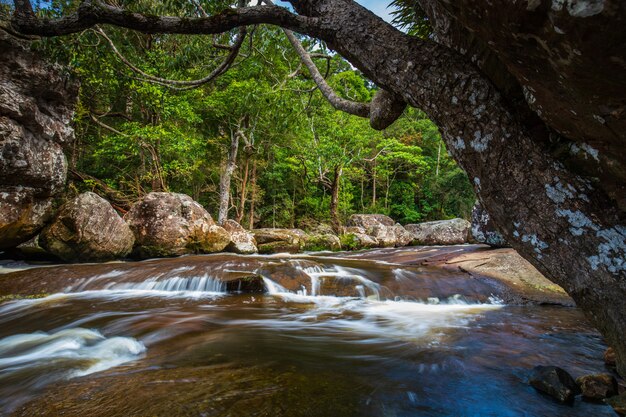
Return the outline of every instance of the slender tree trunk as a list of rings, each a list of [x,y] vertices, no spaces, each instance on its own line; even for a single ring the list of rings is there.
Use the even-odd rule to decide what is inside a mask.
[[[247,193],[249,172],[249,159],[247,156],[245,164],[243,177],[241,185],[241,191],[240,196],[239,207],[236,221],[241,224],[243,218],[245,214],[245,206]]]
[[[377,182],[376,163],[376,159],[373,164],[372,171],[372,207],[376,207],[377,191]]]
[[[256,159],[253,163],[251,178],[251,196],[250,201],[249,224],[249,228],[251,231],[254,227],[255,204],[256,196],[256,183],[257,179],[256,170],[257,166],[256,165]]]
[[[230,189],[232,176],[236,166],[236,162],[239,140],[239,131],[231,133],[231,143],[226,162],[222,171],[220,179],[219,202],[218,224],[224,224],[228,218],[228,213],[230,201]]]
[[[440,163],[441,147],[441,142],[439,142],[438,147],[437,157],[436,172],[436,178],[438,178],[439,174]]]
[[[338,209],[339,203],[340,183],[343,170],[343,167],[339,166],[335,166],[334,172],[331,191],[330,214],[332,225],[336,233],[341,233],[341,223]]]

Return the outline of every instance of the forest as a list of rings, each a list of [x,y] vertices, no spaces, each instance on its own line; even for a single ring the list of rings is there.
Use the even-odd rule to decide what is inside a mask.
[[[140,197],[154,190],[184,193],[199,201],[217,220],[220,207],[220,184],[228,184],[228,217],[247,227],[296,227],[308,229],[320,223],[343,224],[352,213],[385,213],[402,224],[458,217],[469,218],[476,197],[466,175],[449,155],[436,126],[421,111],[408,108],[400,119],[384,131],[375,131],[364,119],[337,111],[326,101],[281,29],[265,26],[251,27],[228,71],[220,69],[237,40],[237,31],[214,36],[149,35],[112,27],[90,29],[68,37],[48,39],[39,47],[80,81],[79,101],[74,118],[76,140],[67,148],[72,185],[76,192],[90,190],[109,198],[122,213]],[[342,97],[356,102],[369,102],[378,88],[322,42],[302,38],[302,42],[331,87]],[[181,14],[194,3],[141,1],[138,6],[163,14]],[[53,2],[41,11],[52,17],[68,12],[72,2]],[[220,70],[225,73],[207,83],[192,83]],[[223,7],[219,2],[211,2],[210,13]]]

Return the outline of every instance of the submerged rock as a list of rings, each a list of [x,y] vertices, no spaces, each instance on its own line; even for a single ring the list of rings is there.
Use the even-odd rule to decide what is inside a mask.
[[[297,253],[302,251],[305,246],[307,237],[306,233],[299,229],[289,229],[265,228],[251,230],[256,240],[259,252],[263,254],[282,253]]]
[[[491,218],[488,212],[487,212],[478,201],[473,208],[472,212],[471,229],[471,235],[475,242],[487,244],[494,247],[504,247],[508,245],[503,235],[498,231]]]
[[[610,405],[615,411],[615,412],[621,416],[626,416],[626,392],[624,392],[618,396],[614,396],[606,400],[606,403]]]
[[[135,248],[134,253],[139,257],[144,258],[166,256],[175,256],[192,253],[209,253],[222,251],[231,241],[230,235],[224,228],[217,226],[209,214],[203,207],[188,196],[183,194],[162,192],[152,192],[133,205],[131,209],[124,217],[135,236]]]
[[[599,401],[617,395],[618,391],[618,386],[616,378],[609,374],[596,374],[592,375],[587,375],[577,378],[576,381],[580,388],[583,396],[586,400],[595,401]]]
[[[570,403],[574,401],[576,395],[580,393],[580,389],[571,375],[561,368],[553,366],[536,366],[532,371],[529,381],[530,385],[539,391],[549,395],[559,401],[565,403]]]
[[[240,224],[233,220],[227,220],[222,226],[230,235],[231,240],[226,249],[226,251],[240,254],[250,254],[258,252],[256,241],[253,234],[245,230]]]
[[[59,67],[52,65],[30,50],[29,43],[15,38],[0,29],[0,249],[12,248],[30,239],[38,233],[54,213],[53,199],[64,188],[67,172],[67,164],[61,145],[73,140],[74,133],[70,124],[79,85],[68,80]]]
[[[470,222],[460,218],[454,219],[419,223],[420,224],[409,224],[404,226],[406,230],[413,234],[413,239],[412,243],[416,245],[450,245],[467,243],[469,238],[471,226]]]
[[[93,192],[86,192],[63,205],[54,221],[42,231],[39,237],[39,243],[42,248],[56,256],[68,262],[83,261],[105,261],[123,257],[129,254],[133,247],[134,237],[129,227],[108,202]]]

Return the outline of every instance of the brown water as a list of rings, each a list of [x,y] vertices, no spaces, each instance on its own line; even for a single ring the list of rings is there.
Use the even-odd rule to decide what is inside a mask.
[[[578,401],[573,407],[561,405],[535,392],[527,383],[529,369],[538,364],[557,364],[576,376],[605,370],[601,359],[605,345],[576,308],[503,305],[497,284],[437,269],[376,262],[377,251],[355,255],[247,257],[231,255],[203,256],[133,263],[34,269],[9,276],[13,286],[30,286],[59,293],[40,299],[0,303],[0,415],[176,416],[613,416],[610,407]],[[236,277],[238,287],[224,284]],[[237,288],[251,293],[225,293]],[[257,279],[262,286],[247,285]],[[409,251],[398,253],[410,259]]]

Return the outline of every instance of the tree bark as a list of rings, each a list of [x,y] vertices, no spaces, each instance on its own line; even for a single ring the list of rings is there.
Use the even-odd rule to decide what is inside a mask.
[[[249,228],[251,231],[254,227],[255,204],[256,196],[256,183],[257,179],[256,170],[257,166],[256,165],[256,159],[253,163],[251,178],[251,194],[250,203],[249,224]]]
[[[240,199],[236,222],[240,224],[245,214],[245,207],[247,191],[248,184],[249,168],[249,158],[246,158],[241,186]]]
[[[231,132],[231,141],[226,163],[225,163],[220,180],[219,203],[218,224],[223,225],[228,219],[228,214],[230,203],[230,191],[232,175],[236,167],[236,161],[239,143],[240,131]]]
[[[331,189],[330,214],[332,226],[336,233],[341,233],[341,224],[338,207],[339,207],[339,201],[340,185],[343,168],[342,166],[336,166],[334,170],[333,179]]]

